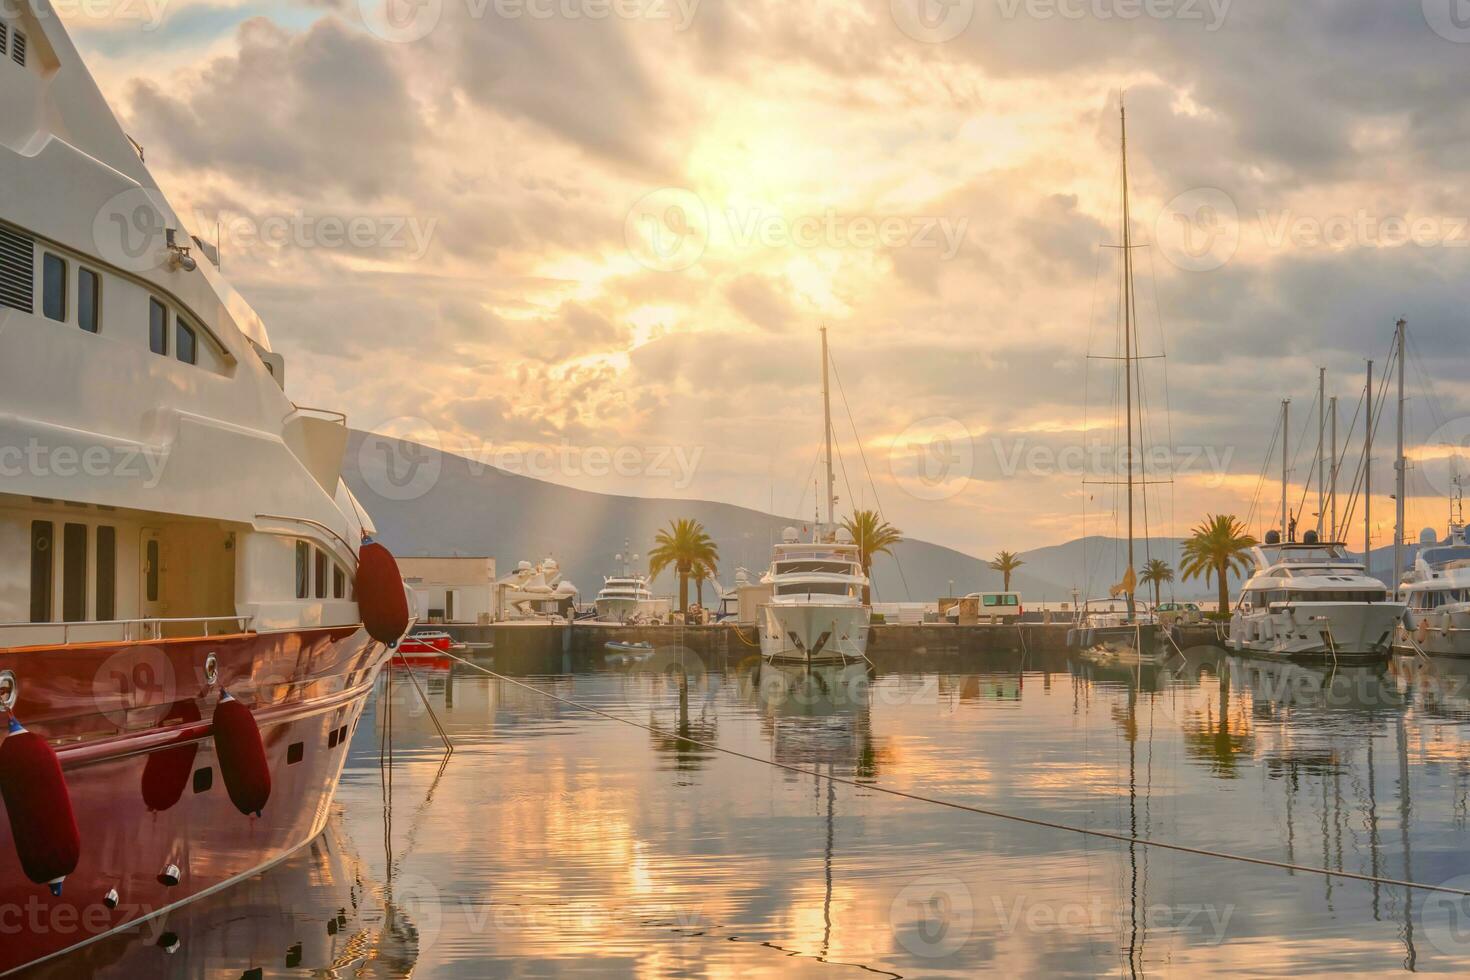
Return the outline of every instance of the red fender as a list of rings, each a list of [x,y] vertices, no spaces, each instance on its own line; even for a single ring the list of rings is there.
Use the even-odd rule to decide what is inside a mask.
[[[27,730],[12,716],[7,736],[0,744],[0,793],[3,797],[16,849],[26,876],[36,883],[48,885],[53,895],[60,896],[64,879],[76,870],[80,855],[80,838],[69,794],[58,758],[45,739]]]
[[[402,638],[410,626],[410,615],[403,579],[395,559],[385,547],[368,537],[364,537],[358,556],[359,562],[356,581],[356,596],[364,628],[374,639],[391,646]]]
[[[242,704],[224,691],[214,713],[213,729],[217,758],[222,777],[231,800],[242,814],[260,816],[271,794],[271,775],[263,741],[253,714]]]

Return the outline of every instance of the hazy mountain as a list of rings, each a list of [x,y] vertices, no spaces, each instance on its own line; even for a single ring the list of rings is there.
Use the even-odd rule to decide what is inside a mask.
[[[603,576],[616,571],[614,558],[629,540],[635,553],[646,555],[656,531],[678,516],[698,519],[718,544],[721,556],[720,581],[730,585],[737,565],[749,568],[756,577],[768,563],[771,545],[786,526],[805,527],[800,518],[775,516],[723,503],[619,496],[567,488],[411,443],[399,443],[353,431],[344,468],[345,479],[373,517],[384,543],[399,555],[484,555],[494,557],[502,575],[519,561],[555,557],[589,600],[600,587]],[[930,542],[907,540],[896,547],[896,557],[879,556],[873,573],[879,601],[930,601],[949,592],[951,581],[957,594],[1001,588],[1001,577],[978,558]],[[1096,597],[1121,579],[1126,562],[1123,542],[1107,537],[1091,537],[1020,553],[1026,564],[1013,576],[1012,587],[1030,599],[1066,600],[1074,587]],[[1178,568],[1179,539],[1152,539],[1135,547],[1140,572],[1147,556],[1162,557]],[[1215,591],[1198,581],[1174,584],[1179,598],[1211,597]],[[1374,551],[1374,568],[1387,574],[1392,564],[1391,548]],[[654,586],[658,594],[674,594],[678,584],[668,572]]]

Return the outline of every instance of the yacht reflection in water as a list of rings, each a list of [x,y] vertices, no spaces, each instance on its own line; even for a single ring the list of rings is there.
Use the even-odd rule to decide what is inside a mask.
[[[296,975],[398,978],[412,976],[419,957],[419,934],[408,913],[393,903],[390,889],[373,879],[343,827],[340,813],[333,813],[320,837],[271,869],[128,930],[96,942],[74,954],[26,972],[26,977],[245,977]]]
[[[813,797],[824,818],[822,933],[817,960],[828,962],[832,944],[835,864],[837,785],[829,776],[873,782],[879,776],[871,726],[871,664],[864,661],[844,664],[801,665],[759,662],[743,680],[759,707],[762,729],[771,741],[771,756],[776,763],[809,771],[811,776],[788,772],[790,780],[811,780]],[[898,976],[866,965],[852,964],[879,975]]]

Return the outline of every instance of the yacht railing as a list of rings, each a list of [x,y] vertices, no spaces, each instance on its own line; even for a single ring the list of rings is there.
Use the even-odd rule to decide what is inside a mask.
[[[55,632],[59,630],[62,644],[77,642],[138,642],[164,639],[165,628],[197,624],[203,628],[199,633],[184,635],[204,637],[250,632],[251,616],[213,616],[206,617],[167,618],[161,617],[100,621],[80,621],[56,623],[0,623],[0,645],[4,645],[7,637],[21,631],[30,631],[46,636],[45,644],[54,643]],[[211,631],[211,624],[230,624],[229,628]]]

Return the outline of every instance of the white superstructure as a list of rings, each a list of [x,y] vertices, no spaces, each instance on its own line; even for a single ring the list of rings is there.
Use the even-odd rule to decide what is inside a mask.
[[[1245,585],[1231,621],[1230,642],[1236,651],[1304,659],[1387,658],[1405,608],[1402,602],[1391,601],[1383,583],[1368,575],[1363,564],[1346,558],[1341,544],[1318,542],[1310,531],[1303,543],[1281,543],[1273,530],[1264,544],[1252,548],[1256,569]]]
[[[0,435],[0,647],[358,624],[352,585],[361,535],[372,529],[339,475],[349,435],[344,415],[294,405],[284,391],[284,360],[273,352],[262,321],[210,261],[214,250],[194,237],[161,193],[134,144],[124,133],[50,7],[22,2],[0,8],[4,53],[0,64]]]
[[[865,659],[872,611],[862,598],[869,581],[862,569],[860,551],[850,540],[799,542],[795,528],[787,528],[781,544],[775,546],[772,564],[761,581],[771,588],[771,598],[761,611],[761,655],[771,662],[809,664],[846,663]]]

